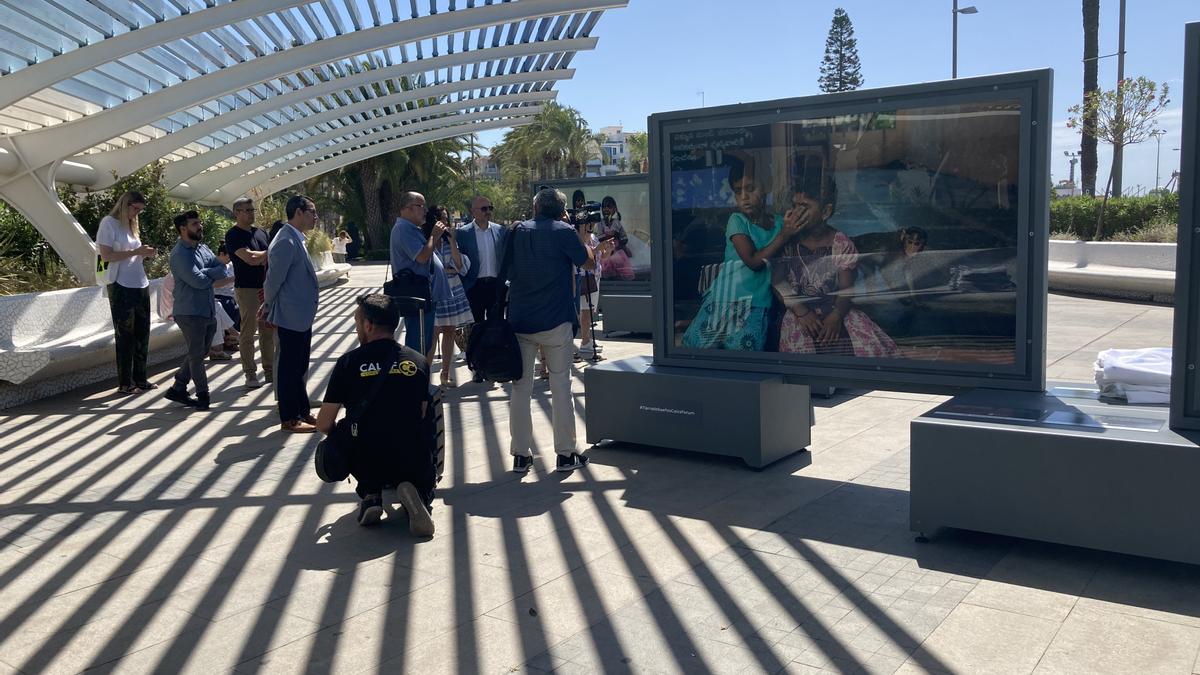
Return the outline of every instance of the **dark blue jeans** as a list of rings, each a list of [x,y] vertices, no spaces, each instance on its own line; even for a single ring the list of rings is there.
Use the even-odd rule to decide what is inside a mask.
[[[433,345],[434,319],[435,311],[431,308],[423,313],[424,323],[423,329],[424,337],[424,345],[421,341],[422,334],[420,318],[416,315],[404,317],[405,333],[405,345],[419,352],[424,356]]]

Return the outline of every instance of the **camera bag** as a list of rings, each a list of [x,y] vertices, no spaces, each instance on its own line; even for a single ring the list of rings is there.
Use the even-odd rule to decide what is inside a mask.
[[[523,368],[520,345],[511,324],[506,317],[507,303],[500,292],[496,301],[497,309],[481,322],[475,325],[470,332],[466,354],[467,363],[474,372],[486,379],[497,382],[507,382],[519,380],[523,375]],[[521,228],[514,226],[509,231],[499,277],[501,287],[506,282],[512,262],[515,239]]]

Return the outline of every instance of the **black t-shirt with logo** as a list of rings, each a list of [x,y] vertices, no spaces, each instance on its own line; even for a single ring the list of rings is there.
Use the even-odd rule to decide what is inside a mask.
[[[387,379],[364,409],[359,422],[359,438],[377,447],[391,447],[404,450],[420,450],[423,446],[419,443],[422,418],[421,405],[429,399],[429,375],[425,359],[417,352],[390,339],[379,339],[362,346],[340,357],[334,367],[324,399],[324,403],[337,403],[348,409],[370,397],[378,379],[388,366]]]
[[[265,280],[266,265],[249,265],[235,253],[242,248],[247,248],[252,251],[267,251],[269,244],[269,238],[264,230],[252,226],[249,231],[234,226],[225,234],[225,244],[234,267],[235,288],[262,288]]]

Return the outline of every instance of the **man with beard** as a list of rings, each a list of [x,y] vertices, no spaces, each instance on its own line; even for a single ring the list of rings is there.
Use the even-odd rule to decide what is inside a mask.
[[[226,286],[233,283],[233,277],[228,276],[225,266],[203,242],[203,228],[197,211],[193,210],[175,216],[174,221],[179,238],[170,255],[170,269],[175,282],[173,312],[174,320],[184,335],[187,351],[175,376],[173,385],[164,395],[166,399],[208,411],[210,399],[204,362],[216,330],[214,286]],[[188,382],[195,382],[196,398],[191,398],[188,394]]]
[[[310,363],[312,328],[318,305],[319,291],[316,273],[306,248],[306,234],[314,228],[319,218],[315,204],[305,196],[295,195],[284,205],[288,221],[269,245],[267,271],[264,283],[264,302],[259,311],[261,319],[276,330],[277,361],[275,383],[282,431],[288,433],[314,433],[316,420],[309,412],[309,400],[305,379]]]

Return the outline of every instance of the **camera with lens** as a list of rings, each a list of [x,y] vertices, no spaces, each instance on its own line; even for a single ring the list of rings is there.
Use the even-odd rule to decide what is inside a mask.
[[[589,201],[579,208],[566,210],[570,221],[577,229],[582,229],[586,227],[589,231],[592,225],[603,221],[601,202]]]

